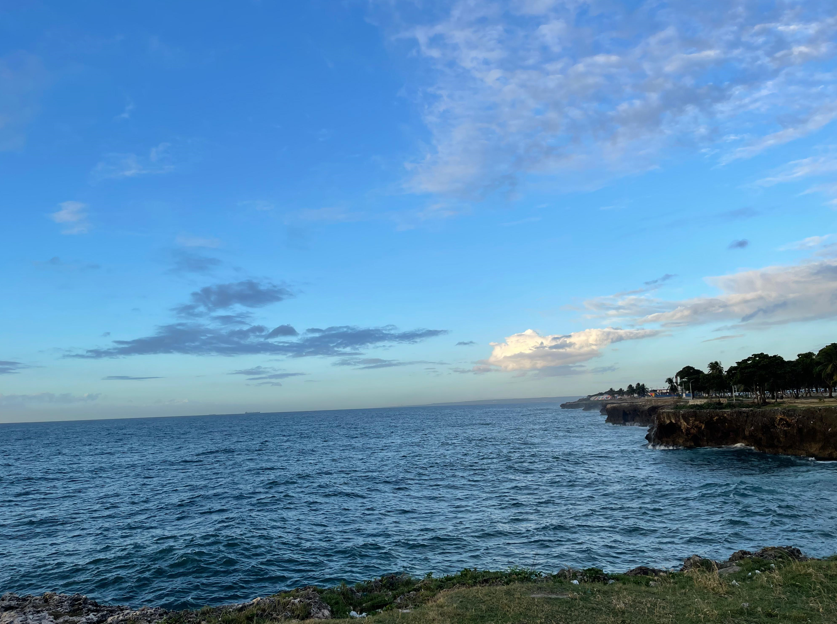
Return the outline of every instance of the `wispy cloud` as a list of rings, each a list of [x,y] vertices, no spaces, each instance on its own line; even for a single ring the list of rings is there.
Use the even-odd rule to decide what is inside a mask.
[[[306,375],[306,373],[292,372],[284,372],[280,369],[270,367],[257,366],[255,367],[234,371],[228,374],[246,376],[248,381],[259,382],[253,385],[258,385],[281,386],[280,380]]]
[[[101,394],[93,394],[75,395],[67,393],[62,394],[44,393],[37,394],[30,394],[6,395],[0,394],[0,405],[5,406],[22,406],[33,403],[38,404],[67,404],[93,402],[98,400]]]
[[[191,274],[209,274],[221,266],[222,262],[217,258],[194,252],[190,249],[176,249],[170,251],[172,263],[167,272],[180,275]]]
[[[0,151],[21,149],[26,143],[26,128],[39,111],[41,97],[49,81],[49,74],[38,56],[24,51],[17,51],[0,57]]]
[[[125,121],[129,120],[132,114],[135,107],[134,103],[129,97],[122,112],[114,118],[118,121]]]
[[[0,361],[0,375],[16,374],[25,369],[30,367],[20,362],[12,361]]]
[[[821,182],[809,186],[805,193],[821,193],[828,197],[830,204],[837,206],[837,185],[834,181],[837,170],[837,151],[832,147],[823,154],[803,159],[793,161],[776,170],[771,175],[757,181],[755,186],[768,187],[783,184],[799,182],[820,180]]]
[[[779,247],[779,251],[801,251],[812,250],[825,244],[832,238],[833,234],[825,234],[827,235],[809,237],[802,240],[793,242]]]
[[[444,364],[444,362],[416,361],[405,361],[377,358],[346,358],[334,362],[334,366],[351,367],[361,370],[371,370],[389,368],[410,366],[422,364]]]
[[[88,216],[87,205],[83,203],[75,201],[66,201],[59,204],[60,209],[48,215],[54,222],[63,225],[62,234],[71,235],[83,234],[88,232],[90,227]]]
[[[749,245],[749,241],[746,239],[733,240],[728,246],[728,249],[733,250],[738,250],[747,248]]]
[[[793,265],[773,266],[706,278],[708,284],[720,292],[716,295],[680,300],[666,300],[649,296],[601,297],[586,301],[584,305],[587,319],[606,319],[610,322],[622,322],[637,326],[686,327],[718,322],[736,321],[739,326],[760,327],[837,317],[837,259],[826,258]]]
[[[46,269],[50,269],[58,271],[77,271],[81,272],[101,269],[101,265],[94,263],[72,262],[65,262],[59,256],[55,256],[45,261],[34,261],[33,265],[39,268]]]
[[[107,376],[102,378],[102,380],[107,381],[142,381],[158,379],[162,379],[162,377],[154,376],[134,376],[116,375],[111,376]]]
[[[90,175],[92,182],[99,182],[110,179],[120,179],[133,178],[150,175],[159,175],[173,172],[194,160],[196,156],[194,141],[177,140],[169,142],[163,142],[151,148],[145,154],[112,152],[104,155],[101,161],[92,170]]]
[[[613,176],[657,167],[667,149],[687,147],[714,151],[720,163],[753,156],[767,149],[816,132],[837,117],[837,84],[821,70],[821,63],[835,57],[837,22],[832,1],[816,0],[794,5],[741,2],[733,9],[718,0],[700,3],[620,5],[581,0],[577,2],[513,2],[458,0],[429,21],[415,23],[398,3],[380,3],[398,15],[390,22],[398,40],[415,42],[417,56],[428,66],[430,81],[417,90],[431,138],[429,149],[409,165],[412,175],[410,186],[413,191],[471,198],[514,189],[524,176],[568,174],[560,180],[571,187],[580,171]],[[745,124],[750,134],[739,132]]]
[[[740,338],[744,336],[744,334],[736,334],[734,335],[725,335],[714,338],[703,340],[704,343],[719,341],[724,341],[736,339]]]

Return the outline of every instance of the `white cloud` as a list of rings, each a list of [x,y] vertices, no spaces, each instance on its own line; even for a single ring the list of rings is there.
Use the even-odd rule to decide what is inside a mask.
[[[566,184],[580,184],[574,171],[597,172],[607,176],[650,169],[662,161],[663,151],[673,146],[715,149],[721,162],[750,157],[772,147],[815,132],[837,117],[837,81],[821,65],[836,55],[837,13],[831,0],[811,0],[806,3],[765,5],[752,0],[693,3],[646,3],[635,9],[596,1],[520,0],[511,4],[486,0],[458,0],[439,20],[401,28],[397,39],[415,41],[418,55],[430,68],[430,82],[419,93],[424,120],[430,132],[430,146],[422,157],[409,164],[413,191],[471,197],[513,188],[529,174],[563,175]],[[399,14],[394,23],[403,24],[405,18]]]
[[[830,234],[820,236],[812,236],[796,242],[790,243],[779,248],[780,251],[786,251],[809,250],[814,249],[823,245],[833,236]]]
[[[837,183],[832,182],[837,174],[837,154],[832,146],[825,154],[793,161],[778,169],[771,175],[755,182],[756,186],[771,187],[778,184],[799,182],[809,179],[825,179],[826,181],[808,188],[804,193],[821,193],[829,197],[831,204],[837,205]]]
[[[128,98],[125,106],[122,113],[116,116],[114,120],[121,121],[125,121],[129,120],[135,107],[133,101],[129,98]]]
[[[83,203],[75,201],[66,201],[59,204],[60,209],[48,216],[55,222],[65,226],[61,234],[73,235],[86,233],[89,229],[90,225],[88,221],[87,205]]]
[[[91,172],[91,179],[96,182],[108,179],[116,179],[133,178],[148,175],[155,175],[171,173],[184,165],[194,158],[194,141],[179,141],[163,142],[150,149],[146,155],[131,153],[107,153]]]
[[[505,371],[524,371],[573,366],[590,360],[600,355],[602,350],[613,343],[650,337],[658,335],[660,330],[629,330],[613,328],[589,329],[565,335],[542,335],[532,329],[507,337],[503,343],[491,343],[493,350],[486,363]]]
[[[603,318],[611,322],[622,322],[641,327],[651,325],[666,327],[689,326],[712,323],[733,321],[742,326],[760,327],[837,317],[837,259],[827,258],[788,266],[773,266],[720,276],[705,278],[707,283],[719,291],[718,295],[697,297],[683,300],[666,300],[648,296],[602,297],[585,302],[588,318]]]

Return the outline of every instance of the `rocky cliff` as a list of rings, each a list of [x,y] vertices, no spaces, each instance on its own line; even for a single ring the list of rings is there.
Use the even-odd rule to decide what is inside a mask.
[[[656,415],[660,410],[670,408],[675,404],[677,400],[665,399],[648,399],[632,402],[610,403],[601,411],[607,415],[606,422],[610,424],[621,425],[650,426],[654,424]]]
[[[592,401],[586,398],[582,398],[574,401],[566,402],[559,405],[563,409],[580,409],[587,411],[600,410],[602,407],[602,401]]]
[[[606,423],[617,425],[649,426],[653,424],[656,413],[661,409],[661,405],[657,405],[638,403],[632,403],[628,404],[608,404],[605,408],[605,413],[607,414]]]
[[[667,409],[658,411],[646,437],[650,444],[660,446],[675,446],[688,448],[728,446],[742,444],[763,452],[808,457],[824,460],[837,460],[837,407],[766,408],[756,409],[702,410],[681,410]]]

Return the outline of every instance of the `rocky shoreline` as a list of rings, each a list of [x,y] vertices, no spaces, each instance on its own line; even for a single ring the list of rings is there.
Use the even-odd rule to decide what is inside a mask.
[[[837,460],[837,407],[774,408],[711,410],[662,410],[655,414],[647,439],[652,446],[673,446],[685,448],[716,447],[743,445],[765,453],[808,457],[819,460]]]
[[[465,570],[456,575],[435,579],[431,575],[418,581],[406,575],[390,575],[351,587],[344,585],[334,588],[305,587],[242,603],[184,611],[171,611],[158,607],[143,607],[139,609],[117,605],[103,605],[85,596],[48,593],[41,595],[21,595],[7,593],[0,596],[0,624],[224,624],[234,622],[257,622],[291,620],[319,620],[366,617],[377,612],[397,610],[409,612],[442,592],[470,587],[509,585],[517,583],[567,583],[571,586],[586,583],[620,583],[636,577],[661,577],[699,571],[725,576],[741,572],[745,566],[768,569],[782,563],[812,561],[795,547],[765,547],[755,552],[740,550],[722,562],[695,555],[686,558],[679,569],[662,569],[640,566],[621,574],[608,574],[597,568],[581,570],[566,568],[552,575],[523,570],[511,570],[507,572],[484,572]]]
[[[630,403],[610,403],[605,408],[607,424],[645,426],[649,428],[646,438],[652,447],[671,447],[688,448],[746,446],[765,453],[797,456],[830,461],[837,460],[837,406],[766,406],[755,408],[740,408],[706,409],[699,405],[692,408],[685,404],[674,401],[646,401]]]

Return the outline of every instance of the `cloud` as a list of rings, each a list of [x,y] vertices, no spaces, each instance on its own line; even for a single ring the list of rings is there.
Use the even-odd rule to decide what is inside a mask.
[[[816,132],[837,117],[837,86],[822,65],[835,58],[837,22],[832,1],[816,0],[796,4],[740,2],[733,9],[718,0],[701,3],[643,3],[638,6],[594,1],[552,2],[545,0],[517,2],[458,0],[419,24],[401,3],[382,3],[382,24],[391,24],[397,41],[410,42],[426,70],[427,83],[412,85],[431,139],[426,151],[409,164],[412,191],[472,198],[498,191],[513,191],[527,175],[559,175],[568,188],[578,183],[578,171],[599,179],[650,169],[664,162],[666,151],[686,148],[714,152],[720,163],[753,156],[770,148]]]
[[[669,281],[677,276],[674,274],[668,274],[668,273],[658,278],[644,282],[644,286],[657,286]]]
[[[229,374],[247,376],[247,381],[252,381],[271,382],[256,385],[271,385],[282,386],[276,381],[298,376],[303,376],[307,373],[289,372],[279,372],[282,370],[268,367],[257,366],[248,369],[244,369],[230,372]]]
[[[217,248],[221,247],[222,243],[218,238],[208,238],[185,235],[178,235],[175,240],[178,245],[190,248]]]
[[[490,343],[494,351],[485,363],[505,371],[527,371],[551,368],[570,367],[585,362],[601,355],[601,351],[609,345],[626,340],[634,340],[658,336],[661,332],[657,330],[629,330],[609,327],[601,329],[588,329],[566,335],[542,335],[533,329],[507,337],[503,343]]]
[[[718,337],[710,339],[704,340],[702,342],[706,343],[710,342],[730,340],[740,338],[744,336],[744,334],[737,334],[733,335],[725,335]]]
[[[83,203],[75,201],[66,201],[59,204],[60,209],[49,216],[53,221],[64,226],[62,234],[69,235],[73,235],[86,233],[89,229],[90,225],[88,221],[87,205]]]
[[[115,376],[107,376],[101,379],[107,381],[141,381],[157,379],[162,379],[163,377],[152,376],[140,377],[117,375]]]
[[[0,151],[17,150],[22,148],[26,141],[26,128],[35,117],[39,110],[40,99],[47,86],[49,79],[48,73],[39,57],[24,51],[17,51],[0,57]]]
[[[772,175],[758,180],[754,185],[762,187],[770,187],[781,184],[800,182],[810,179],[820,179],[826,182],[810,186],[804,193],[821,193],[830,198],[829,204],[837,205],[837,184],[833,183],[837,170],[837,153],[832,145],[825,154],[793,161],[774,171]]]
[[[95,394],[73,395],[67,393],[63,394],[43,393],[38,394],[20,395],[6,395],[0,394],[0,405],[5,406],[21,406],[32,403],[45,404],[64,404],[81,403],[97,401],[101,394]]]
[[[825,258],[786,266],[772,266],[725,275],[706,278],[708,284],[720,292],[714,296],[705,296],[682,300],[666,300],[649,297],[600,297],[584,303],[588,318],[607,318],[611,323],[617,320],[636,326],[658,325],[664,327],[692,326],[716,322],[737,321],[738,325],[768,326],[837,317],[837,258]]]
[[[210,273],[219,267],[222,263],[219,259],[190,251],[177,249],[171,251],[172,261],[172,265],[167,272],[174,274],[206,274]]]
[[[270,339],[278,337],[294,336],[298,336],[299,332],[294,328],[290,325],[279,325],[267,334],[267,339]]]
[[[39,268],[56,270],[59,271],[89,271],[101,269],[101,265],[94,263],[69,263],[62,261],[59,257],[55,256],[45,261],[34,261],[33,265]]]
[[[728,245],[728,249],[732,250],[743,249],[747,248],[749,245],[749,241],[745,239],[738,240],[734,240]]]
[[[30,367],[26,365],[19,362],[13,361],[0,361],[0,375],[12,374],[16,374],[25,369]]]
[[[242,355],[271,355],[295,358],[308,357],[340,357],[360,355],[359,349],[371,348],[401,344],[414,344],[428,339],[446,334],[446,330],[419,329],[401,332],[393,325],[380,327],[366,328],[351,326],[336,326],[323,329],[309,329],[295,340],[268,340],[269,331],[267,327],[256,325],[232,329],[203,322],[182,322],[159,326],[154,334],[130,340],[115,340],[111,347],[91,349],[65,357],[89,359],[114,358],[140,355],[169,354],[233,356]]]
[[[172,142],[162,142],[148,150],[147,155],[131,153],[109,153],[104,155],[102,159],[92,170],[90,176],[95,183],[110,179],[117,179],[134,178],[149,175],[159,175],[173,172],[195,159],[194,141],[177,140]]]
[[[402,361],[377,358],[346,358],[333,363],[335,366],[352,367],[362,370],[369,370],[398,367],[409,366],[421,364],[445,364],[441,362],[415,361]]]
[[[814,249],[825,244],[834,235],[828,234],[821,236],[814,236],[806,238],[802,240],[787,244],[779,248],[779,251],[801,251]]]
[[[461,342],[457,342],[455,346],[469,346],[477,344],[475,341],[459,341]]]
[[[190,297],[191,303],[180,306],[176,309],[177,313],[183,316],[194,316],[226,309],[236,306],[242,306],[248,308],[260,308],[296,296],[287,286],[281,286],[268,281],[264,282],[249,279],[241,281],[205,287],[192,293]]]
[[[122,112],[114,118],[117,121],[125,121],[129,120],[133,111],[135,107],[134,102],[128,97],[125,106]]]

